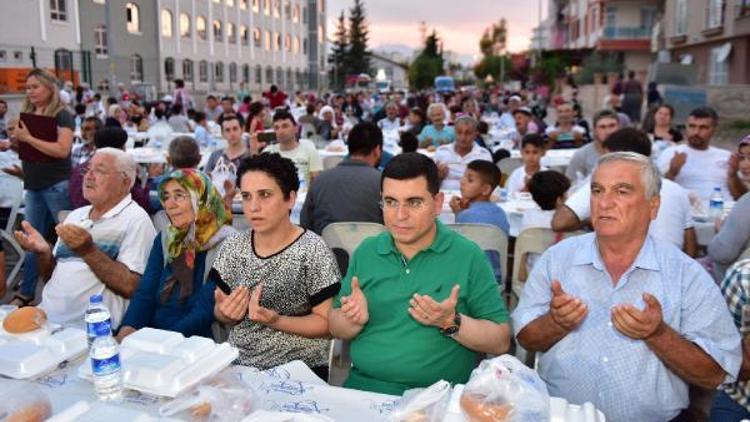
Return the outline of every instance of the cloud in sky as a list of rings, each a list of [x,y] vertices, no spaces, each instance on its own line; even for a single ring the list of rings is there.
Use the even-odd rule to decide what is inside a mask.
[[[532,30],[538,24],[538,1],[500,0],[466,0],[462,1],[450,0],[364,0],[367,16],[370,27],[370,45],[375,48],[385,44],[403,44],[417,48],[421,45],[419,26],[421,21],[425,21],[429,33],[434,27],[444,42],[445,49],[472,56],[480,54],[478,44],[484,29],[504,17],[508,25],[508,50],[513,51],[521,51],[528,48]],[[341,11],[346,9],[347,17],[354,0],[327,0],[328,38],[333,38],[336,20]],[[546,9],[546,0],[541,0],[543,13]]]

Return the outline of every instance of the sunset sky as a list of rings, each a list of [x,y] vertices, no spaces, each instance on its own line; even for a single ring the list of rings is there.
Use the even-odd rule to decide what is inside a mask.
[[[509,29],[508,47],[510,51],[520,51],[528,48],[532,29],[537,25],[538,15],[538,0],[466,0],[462,1],[450,0],[364,0],[370,29],[370,48],[377,48],[383,45],[401,44],[417,49],[420,45],[419,22],[425,20],[428,30],[435,28],[444,41],[445,48],[467,57],[479,55],[478,42],[484,29],[504,16],[507,20]],[[354,0],[327,0],[328,38],[333,38],[336,19],[343,8],[348,12]],[[546,0],[542,0],[543,16],[546,16]]]

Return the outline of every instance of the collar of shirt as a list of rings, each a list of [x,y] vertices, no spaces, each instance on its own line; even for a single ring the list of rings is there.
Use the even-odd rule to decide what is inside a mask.
[[[107,219],[114,217],[118,215],[128,206],[133,202],[130,192],[124,198],[113,207],[109,210],[103,214],[100,220]],[[92,206],[89,206],[88,214],[90,215],[91,210]]]
[[[592,235],[591,240],[580,253],[573,256],[573,265],[591,265],[596,269],[600,271],[606,271],[599,249],[596,235]],[[635,268],[655,271],[659,271],[660,267],[656,261],[653,242],[650,235],[647,236],[634,262],[625,274],[627,274]]]
[[[435,238],[431,244],[425,249],[418,253],[427,252],[443,253],[447,250],[451,243],[451,238],[446,231],[451,229],[446,228],[438,219],[435,220],[436,228],[436,233]],[[395,245],[392,234],[387,236],[383,236],[378,239],[377,250],[378,254],[383,255],[387,255],[393,253],[400,255],[402,254]]]
[[[370,167],[369,164],[361,160],[352,158],[350,156],[346,156],[343,161],[339,163],[339,165],[344,166],[366,167]]]

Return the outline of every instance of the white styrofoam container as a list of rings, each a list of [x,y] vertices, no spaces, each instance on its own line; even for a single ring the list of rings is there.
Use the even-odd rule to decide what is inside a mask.
[[[157,396],[173,397],[197,384],[202,380],[217,373],[231,364],[238,356],[238,351],[227,343],[216,344],[212,339],[196,336],[185,339],[180,333],[150,328],[144,328],[123,339],[120,352],[122,364],[124,387]],[[82,379],[92,380],[90,362],[88,358],[78,369],[78,374]]]
[[[102,421],[113,422],[159,422],[178,421],[175,419],[154,417],[144,412],[122,407],[112,404],[101,402],[80,400],[67,408],[48,419],[47,422],[98,422]]]
[[[87,349],[86,335],[83,330],[74,328],[64,328],[57,331],[55,325],[49,324],[44,327],[28,333],[20,334],[7,333],[0,325],[0,374],[6,376],[17,379],[26,379],[38,376],[54,369],[61,363],[74,358],[84,353]]]

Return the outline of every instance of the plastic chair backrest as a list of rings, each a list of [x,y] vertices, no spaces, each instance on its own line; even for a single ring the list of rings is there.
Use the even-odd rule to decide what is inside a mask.
[[[474,242],[484,251],[495,251],[499,256],[503,283],[507,283],[508,236],[496,226],[487,224],[467,223],[457,223],[453,224],[447,224],[448,227]]]
[[[508,157],[501,160],[497,163],[497,166],[504,175],[509,175],[516,169],[522,166],[523,164],[522,160],[519,158]]]
[[[62,210],[58,212],[57,218],[59,223],[61,223],[65,221],[68,216],[72,211],[73,210]]]
[[[520,293],[524,283],[518,279],[523,254],[534,253],[542,254],[551,246],[556,243],[557,238],[557,234],[549,228],[529,228],[521,232],[516,238],[514,252],[514,259],[512,277],[512,288],[517,297],[520,297]],[[576,232],[564,233],[559,240],[578,235],[584,233],[577,230]]]
[[[23,199],[23,181],[17,177],[8,175],[0,171],[0,192],[3,192],[3,196],[11,201],[10,213],[5,227],[1,228],[8,233],[12,233],[14,228],[17,215]]]
[[[342,162],[345,157],[340,155],[334,155],[332,156],[327,156],[323,158],[323,166],[324,170],[327,170],[335,167],[340,163]]]
[[[321,236],[331,249],[342,249],[351,257],[352,254],[362,241],[369,237],[380,234],[386,230],[382,224],[366,222],[338,222],[327,225],[323,230]]]

